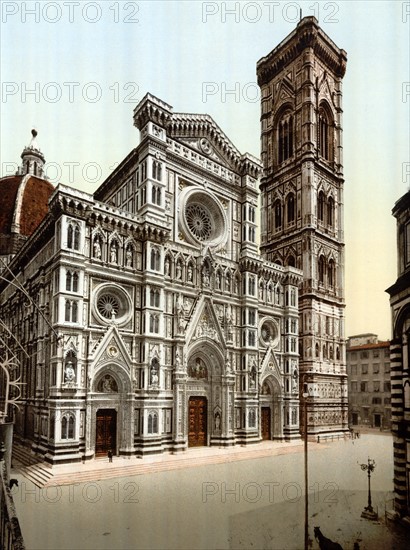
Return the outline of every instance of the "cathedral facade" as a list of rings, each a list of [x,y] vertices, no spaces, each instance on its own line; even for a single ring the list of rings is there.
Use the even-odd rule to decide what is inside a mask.
[[[294,267],[283,267],[260,259],[256,242],[258,183],[261,167],[257,159],[241,154],[208,115],[175,114],[168,104],[148,94],[134,110],[134,122],[141,135],[140,143],[92,195],[59,184],[51,196],[47,215],[3,273],[13,284],[3,284],[1,301],[2,317],[7,320],[7,342],[23,366],[24,402],[16,416],[16,436],[31,442],[33,451],[52,463],[89,459],[109,452],[126,455],[185,450],[188,446],[245,444],[266,439],[288,440],[299,437],[298,328],[298,291],[302,273]],[[29,305],[21,287],[33,298]],[[29,353],[26,357],[17,342]]]
[[[44,158],[35,141],[23,151],[14,209],[20,218],[26,216],[24,204],[32,204],[35,190],[26,184],[35,177],[43,184],[47,207],[41,223],[20,236],[4,212],[0,214],[2,242],[19,242],[18,250],[2,250],[1,292],[0,305],[3,351],[19,366],[24,384],[20,408],[14,415],[16,437],[50,463],[86,460],[111,453],[130,456],[184,450],[191,446],[250,444],[266,439],[285,441],[300,437],[300,395],[305,391],[310,434],[343,432],[347,426],[347,395],[344,360],[341,129],[341,82],[346,57],[318,27],[315,18],[304,18],[292,34],[258,64],[258,76],[262,91],[262,166],[256,158],[240,152],[209,115],[175,113],[170,105],[148,93],[132,113],[141,141],[92,195],[61,184],[51,192],[43,177]],[[261,249],[256,240],[260,228]],[[6,177],[0,184],[6,190]]]

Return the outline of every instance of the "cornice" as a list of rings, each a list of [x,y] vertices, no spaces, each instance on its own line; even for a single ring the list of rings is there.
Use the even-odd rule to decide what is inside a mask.
[[[347,57],[346,53],[343,49],[339,49],[331,39],[321,30],[315,17],[305,17],[300,21],[295,30],[291,33],[273,50],[266,56],[260,59],[257,64],[257,75],[259,87],[267,84],[287,66],[298,58],[306,48],[311,48],[319,59],[339,78],[343,78],[346,70]]]

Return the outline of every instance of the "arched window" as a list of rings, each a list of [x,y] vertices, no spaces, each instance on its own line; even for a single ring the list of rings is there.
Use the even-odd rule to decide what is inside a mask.
[[[62,417],[61,422],[61,439],[74,439],[75,429],[75,419],[73,415],[69,414]]]
[[[78,292],[78,286],[79,276],[77,272],[74,272],[72,276],[72,291],[74,292]]]
[[[67,291],[71,291],[72,289],[72,273],[69,271],[67,271],[66,274],[66,289]]]
[[[291,267],[295,267],[296,264],[295,259],[293,255],[288,256],[287,265]]]
[[[319,153],[323,158],[327,160],[331,160],[331,132],[330,134],[331,127],[330,118],[325,110],[322,106],[319,110],[319,129],[318,127],[319,135]]]
[[[78,224],[73,222],[69,222],[67,229],[67,247],[75,250],[79,250],[80,244],[80,228]]]
[[[325,200],[325,196],[322,190],[319,192],[318,201],[318,220],[322,222],[324,221]]]
[[[330,287],[334,287],[335,285],[335,264],[333,260],[332,259],[329,261],[328,268],[328,284]]]
[[[326,263],[325,259],[323,255],[322,254],[319,258],[318,266],[319,276],[319,283],[324,284],[325,280],[325,273]]]
[[[283,116],[279,122],[278,127],[278,162],[281,163],[290,158],[293,154],[293,118],[290,112],[286,112]]]
[[[319,345],[320,344],[316,343],[315,348],[315,357],[318,358],[319,358]]]
[[[158,433],[158,417],[157,413],[153,412],[150,412],[148,416],[148,434],[153,434]]]
[[[282,206],[280,200],[276,200],[276,201],[274,205],[275,223],[275,229],[278,230],[282,227]]]
[[[294,222],[295,218],[295,205],[294,194],[290,193],[287,198],[286,202],[287,212],[287,222],[290,223]]]
[[[328,226],[333,226],[334,222],[334,201],[333,197],[329,197],[327,203],[327,222]]]
[[[151,263],[150,261],[151,270],[158,271],[159,271],[160,267],[160,253],[158,249],[152,248],[151,251]]]

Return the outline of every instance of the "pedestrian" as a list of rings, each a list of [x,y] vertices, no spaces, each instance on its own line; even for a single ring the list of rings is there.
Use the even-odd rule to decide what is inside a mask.
[[[112,463],[113,454],[111,449],[109,449],[107,455],[110,463],[111,461]]]

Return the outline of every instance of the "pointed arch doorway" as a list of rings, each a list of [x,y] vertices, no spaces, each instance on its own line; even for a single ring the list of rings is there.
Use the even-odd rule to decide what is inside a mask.
[[[188,405],[188,419],[189,423],[188,436],[188,447],[207,446],[207,420],[208,410],[206,397],[198,396],[190,397]]]
[[[270,375],[264,379],[261,386],[260,401],[260,422],[261,436],[262,440],[268,440],[283,439],[283,420],[281,403],[282,403],[280,386],[278,381],[274,376]]]
[[[117,426],[117,411],[114,409],[98,409],[96,417],[96,436],[95,453],[97,457],[106,456],[110,449],[114,455],[116,454]]]

